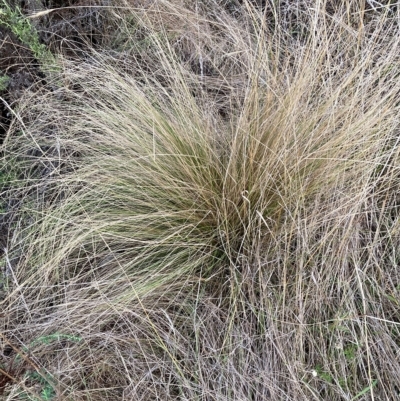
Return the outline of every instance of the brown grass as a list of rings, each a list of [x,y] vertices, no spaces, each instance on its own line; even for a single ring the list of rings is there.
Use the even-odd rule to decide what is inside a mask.
[[[394,7],[371,11],[358,7],[359,2],[282,2],[263,11],[246,2],[242,5],[153,1],[132,9],[111,10],[120,23],[110,47],[94,50],[81,61],[62,60],[63,70],[51,85],[56,89],[26,94],[5,144],[7,166],[20,177],[12,194],[22,200],[4,260],[3,278],[7,291],[3,306],[2,331],[8,342],[31,362],[7,389],[7,400],[29,399],[76,400],[396,400],[399,396],[399,233],[398,197],[399,183],[399,13]]]

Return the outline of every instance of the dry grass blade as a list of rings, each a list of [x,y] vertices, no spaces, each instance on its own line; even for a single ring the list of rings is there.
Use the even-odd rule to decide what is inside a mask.
[[[51,378],[29,379],[51,398],[82,400],[331,400],[395,400],[400,395],[400,362],[397,356],[400,344],[399,165],[400,60],[399,11],[394,7],[373,11],[360,7],[359,2],[268,2],[263,10],[249,2],[228,4],[157,1],[147,4],[125,3],[118,30],[114,34],[111,48],[93,51],[80,61],[63,61],[63,70],[47,90],[27,94],[5,144],[7,163],[21,178],[12,195],[23,199],[8,246],[8,292],[3,304],[9,318],[3,332],[28,345],[40,372],[48,372]]]

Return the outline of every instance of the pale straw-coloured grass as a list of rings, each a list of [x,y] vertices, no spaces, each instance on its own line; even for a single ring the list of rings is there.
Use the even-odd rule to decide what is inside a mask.
[[[39,400],[47,389],[53,400],[395,400],[399,395],[400,298],[398,189],[399,185],[399,13],[389,8],[367,14],[352,1],[333,9],[333,4],[298,2],[295,11],[283,3],[263,13],[246,2],[235,15],[215,4],[210,8],[160,1],[139,9],[114,11],[122,21],[113,48],[91,54],[81,62],[65,62],[52,91],[27,94],[5,144],[6,160],[22,179],[13,196],[24,196],[6,249],[8,292],[4,302],[3,335],[34,362],[22,368],[6,399],[16,400],[35,392]],[[41,382],[32,374],[35,369],[47,382]]]

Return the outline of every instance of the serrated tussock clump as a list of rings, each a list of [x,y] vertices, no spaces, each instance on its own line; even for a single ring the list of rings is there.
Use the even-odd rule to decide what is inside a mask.
[[[20,178],[12,195],[21,200],[6,253],[7,292],[2,304],[8,321],[2,332],[14,345],[33,344],[29,351],[33,361],[55,399],[92,400],[120,399],[133,400],[395,400],[399,393],[399,302],[399,114],[400,17],[394,6],[366,10],[350,0],[339,6],[323,1],[311,7],[307,1],[268,3],[262,10],[245,1],[242,5],[190,4],[157,1],[151,5],[128,5],[111,15],[121,20],[112,48],[93,51],[85,60],[65,61],[55,89],[27,94],[5,142],[6,162]],[[38,381],[21,376],[13,385],[11,395],[37,391]],[[57,341],[36,341],[57,334]]]

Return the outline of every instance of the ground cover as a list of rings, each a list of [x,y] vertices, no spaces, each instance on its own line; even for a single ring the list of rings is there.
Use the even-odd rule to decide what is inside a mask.
[[[3,79],[2,208],[3,229],[0,281],[0,396],[7,400],[371,400],[395,400],[400,397],[399,378],[400,374],[399,171],[400,12],[394,2],[324,1],[267,2],[211,1],[131,1],[117,3],[80,1],[4,3],[2,28],[8,39],[1,45],[15,57],[3,65]],[[31,81],[14,89],[20,73],[34,76]]]

